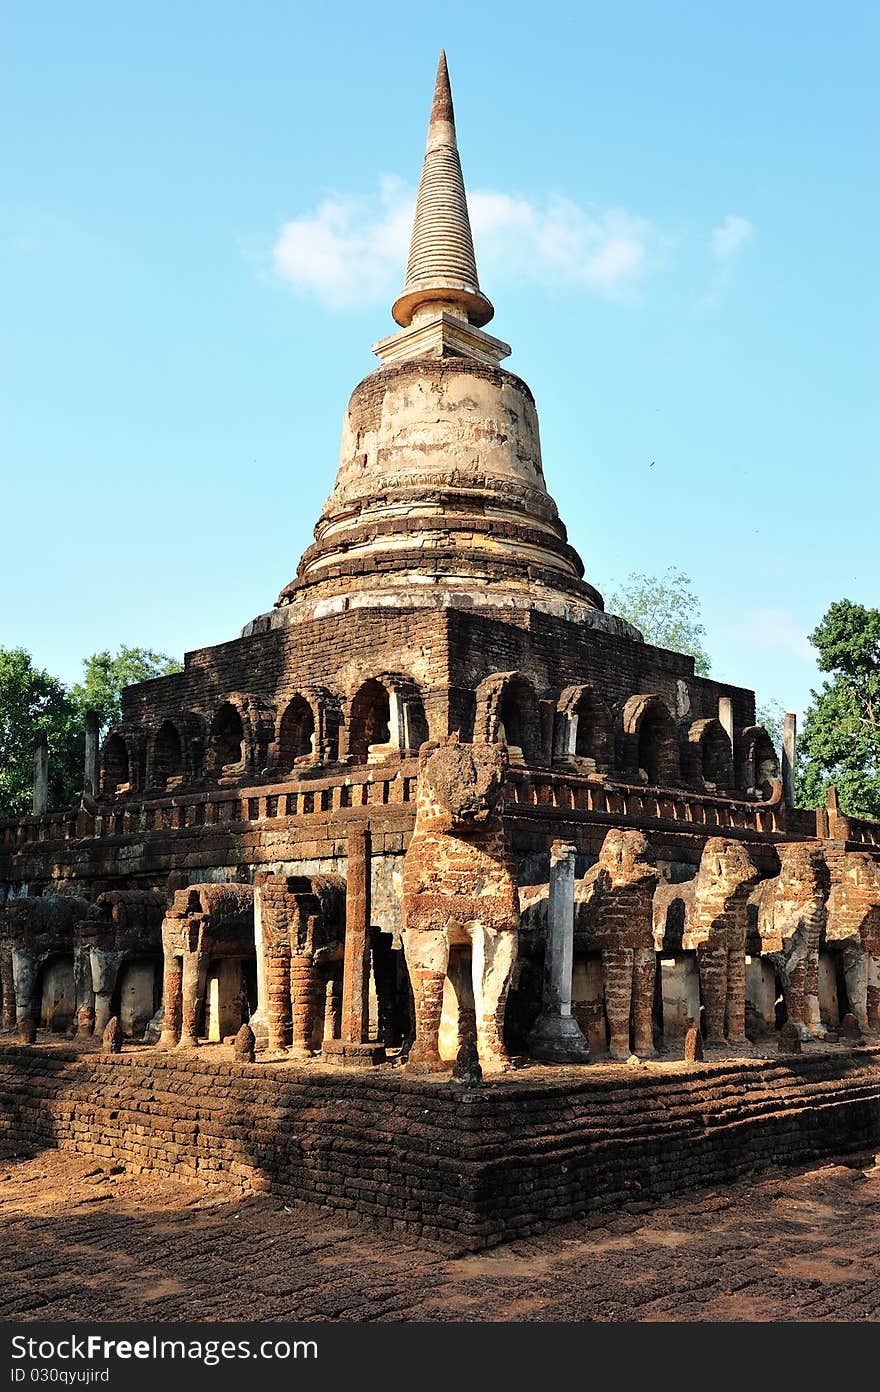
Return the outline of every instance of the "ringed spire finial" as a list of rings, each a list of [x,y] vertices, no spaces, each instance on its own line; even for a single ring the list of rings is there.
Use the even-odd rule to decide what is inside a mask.
[[[489,322],[495,313],[491,302],[480,290],[463,178],[457,146],[453,105],[445,51],[440,53],[428,131],[425,157],[419,188],[404,289],[392,307],[392,314],[398,325],[409,327],[424,306],[434,313],[442,307],[479,328]]]

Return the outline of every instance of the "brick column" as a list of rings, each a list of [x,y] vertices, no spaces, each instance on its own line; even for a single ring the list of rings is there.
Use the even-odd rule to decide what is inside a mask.
[[[284,1052],[291,1044],[291,984],[289,947],[285,952],[274,945],[265,957],[266,985],[266,1019],[269,1049],[274,1052]]]
[[[16,1024],[16,1014],[12,959],[12,948],[4,945],[0,950],[0,991],[2,991],[2,1021],[0,1027],[4,1031],[14,1031]]]
[[[291,1053],[296,1057],[310,1057],[314,1051],[312,1042],[316,1001],[315,974],[311,956],[303,954],[290,957],[290,995],[292,1006],[292,1038]]]
[[[700,943],[698,954],[701,990],[704,1012],[704,1037],[707,1044],[723,1044],[725,1040],[724,1030],[727,996],[728,951]]]
[[[726,1016],[728,1044],[743,1044],[748,1043],[745,1028],[746,975],[745,949],[735,948],[728,950],[727,977]],[[805,1019],[805,1001],[803,991],[805,969],[800,969],[798,987],[801,1000],[801,1019]]]
[[[341,1038],[344,1043],[358,1044],[367,1042],[369,1021],[368,999],[370,962],[370,931],[371,899],[370,886],[371,838],[369,827],[349,834],[347,850],[346,922],[343,976]]]
[[[371,912],[370,880],[371,866],[371,839],[369,827],[349,834],[347,849],[346,921],[343,972],[340,1039],[324,1039],[322,1053],[327,1061],[347,1066],[381,1063],[385,1057],[384,1045],[368,1042],[369,1026],[369,989],[371,934],[370,922]]]
[[[158,1046],[166,1049],[174,1047],[179,1042],[182,1019],[182,962],[180,958],[166,951],[164,962],[163,997],[164,1015],[163,1025]]]
[[[183,959],[182,984],[182,1023],[180,1043],[182,1047],[195,1048],[198,1044],[197,1027],[204,999],[208,960],[208,954],[200,950],[195,950],[186,953]]]

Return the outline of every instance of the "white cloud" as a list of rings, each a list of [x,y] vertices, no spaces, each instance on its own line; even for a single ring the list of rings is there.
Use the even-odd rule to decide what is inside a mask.
[[[496,191],[475,190],[468,199],[481,279],[489,288],[509,279],[538,281],[545,285],[568,286],[613,298],[630,298],[662,259],[665,243],[651,222],[620,209],[591,210],[561,196],[538,201]],[[373,197],[328,196],[315,211],[285,222],[273,251],[276,272],[300,292],[310,291],[335,307],[392,296],[402,285],[416,192],[394,177],[384,177]]]
[[[314,212],[285,223],[272,253],[276,271],[299,291],[313,291],[335,307],[378,298],[389,289],[391,266],[399,267],[405,262],[414,198],[398,181],[386,177],[373,199],[330,194]]]
[[[722,224],[713,229],[711,235],[712,253],[720,260],[726,260],[734,255],[753,238],[754,230],[752,223],[747,219],[734,215],[727,215]]]

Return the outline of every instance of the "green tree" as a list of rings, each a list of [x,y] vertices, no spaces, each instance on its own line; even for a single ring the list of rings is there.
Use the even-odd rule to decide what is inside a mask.
[[[798,751],[798,801],[809,808],[825,805],[827,788],[832,784],[837,788],[842,812],[853,816],[880,817],[880,610],[844,600],[833,602],[809,639],[817,649],[819,670],[830,674],[819,692],[811,691],[812,701],[805,715]]]
[[[785,712],[781,703],[776,699],[771,698],[758,703],[756,709],[756,724],[763,727],[770,737],[778,754],[781,754],[784,728],[784,718]]]
[[[121,694],[125,686],[181,671],[182,664],[168,655],[144,648],[130,648],[122,645],[114,655],[107,650],[96,653],[84,660],[84,680],[71,688],[71,697],[84,715],[88,709],[98,713],[102,734],[121,718]]]
[[[696,674],[706,676],[709,672],[710,662],[704,647],[705,629],[700,618],[700,602],[690,588],[692,580],[685,573],[669,568],[662,576],[652,576],[631,572],[621,586],[613,591],[607,599],[607,610],[633,623],[651,644],[690,655],[694,658]]]
[[[152,650],[122,646],[115,655],[104,650],[84,660],[84,680],[71,688],[35,665],[25,649],[0,649],[0,818],[18,816],[31,810],[34,750],[38,734],[45,730],[49,746],[49,811],[76,805],[82,791],[86,710],[96,710],[103,732],[120,717],[123,686],[182,670],[179,661]]]
[[[46,732],[49,748],[49,809],[54,810],[72,804],[77,796],[81,782],[84,751],[84,728],[80,711],[61,681],[34,665],[31,656],[22,648],[0,649],[0,817],[18,816],[31,810],[32,802],[34,750],[38,733]]]

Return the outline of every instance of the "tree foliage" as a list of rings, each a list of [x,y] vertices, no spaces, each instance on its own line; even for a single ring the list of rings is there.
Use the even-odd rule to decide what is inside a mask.
[[[783,741],[785,712],[781,703],[777,699],[771,698],[758,703],[756,709],[756,724],[764,728],[772,741],[778,754],[781,754]]]
[[[84,753],[84,724],[79,710],[61,681],[34,665],[29,654],[22,648],[0,650],[0,817],[18,816],[31,810],[35,743],[39,732],[46,732],[49,749],[49,804],[51,810],[73,803],[81,777]]]
[[[806,807],[824,806],[828,785],[837,787],[842,812],[853,816],[880,817],[880,611],[843,599],[832,604],[809,639],[818,651],[819,670],[830,674],[819,692],[811,691],[812,701],[805,715],[798,751],[798,801]]]
[[[69,688],[57,678],[35,666],[29,653],[21,648],[0,650],[0,818],[19,816],[32,809],[34,751],[39,732],[46,732],[49,749],[49,811],[74,806],[82,792],[85,737],[85,714],[90,708],[97,711],[103,730],[120,717],[122,687],[182,669],[178,661],[148,649],[121,647],[117,653],[100,652],[84,660],[84,681]]]
[[[82,711],[94,710],[98,714],[102,734],[121,718],[121,698],[123,687],[183,670],[182,665],[175,659],[146,648],[130,648],[122,645],[115,655],[106,650],[94,654],[83,662],[84,680],[71,688],[71,696]]]
[[[711,663],[704,647],[705,629],[700,617],[700,602],[691,589],[691,577],[670,567],[661,577],[632,572],[618,589],[614,590],[606,600],[609,611],[631,622],[642,632],[646,640],[654,645],[690,655],[694,658],[696,674],[707,676]]]

